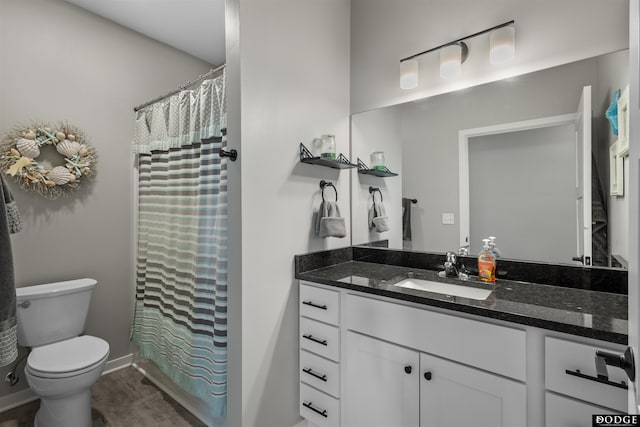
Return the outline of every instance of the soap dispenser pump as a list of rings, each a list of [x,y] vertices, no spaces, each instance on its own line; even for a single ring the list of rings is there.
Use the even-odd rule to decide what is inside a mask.
[[[496,242],[496,237],[492,236],[489,236],[489,247],[491,251],[495,253],[495,257],[499,259],[502,255],[501,251],[498,249],[495,242]]]
[[[478,257],[478,277],[480,281],[491,283],[495,283],[496,279],[496,266],[495,253],[490,249],[489,239],[483,239],[483,248]]]

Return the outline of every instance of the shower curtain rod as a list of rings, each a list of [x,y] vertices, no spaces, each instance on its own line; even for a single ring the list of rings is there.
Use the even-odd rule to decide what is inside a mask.
[[[177,89],[170,91],[164,95],[155,98],[149,101],[134,107],[134,113],[146,107],[180,92],[207,78],[212,77],[220,73],[225,68],[226,64],[221,66],[210,70],[204,74],[200,75],[197,79],[193,81],[189,81],[185,84],[181,86]]]

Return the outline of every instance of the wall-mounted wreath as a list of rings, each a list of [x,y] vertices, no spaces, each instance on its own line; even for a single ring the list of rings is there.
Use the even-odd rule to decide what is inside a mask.
[[[96,152],[86,141],[83,132],[75,127],[65,123],[60,123],[53,126],[46,123],[35,123],[25,126],[17,126],[7,134],[0,144],[0,166],[2,173],[15,179],[23,189],[36,192],[49,199],[54,199],[77,190],[85,180],[95,173]],[[43,161],[39,164],[38,159],[43,151],[50,149],[60,161]]]

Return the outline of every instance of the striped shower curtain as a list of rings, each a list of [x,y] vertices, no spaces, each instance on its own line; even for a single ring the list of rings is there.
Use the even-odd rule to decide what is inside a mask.
[[[226,160],[221,160],[217,152],[226,145],[224,133],[224,76],[206,81],[195,90],[183,92],[138,114],[136,129],[136,149],[138,153],[139,198],[138,217],[136,299],[132,338],[138,347],[139,355],[152,361],[181,388],[200,398],[209,406],[212,417],[223,417],[226,413],[227,351],[227,181]]]

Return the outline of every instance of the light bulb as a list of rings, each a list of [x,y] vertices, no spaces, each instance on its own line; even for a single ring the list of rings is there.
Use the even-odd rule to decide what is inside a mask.
[[[499,28],[491,32],[490,37],[490,64],[499,64],[511,60],[515,54],[515,28],[512,26],[507,26],[505,27]]]
[[[401,89],[415,89],[418,85],[419,80],[418,69],[418,64],[417,60],[408,60],[400,62],[400,85]]]
[[[460,44],[454,44],[443,47],[440,51],[440,76],[443,78],[449,78],[457,76],[461,73],[462,53],[462,48]]]

